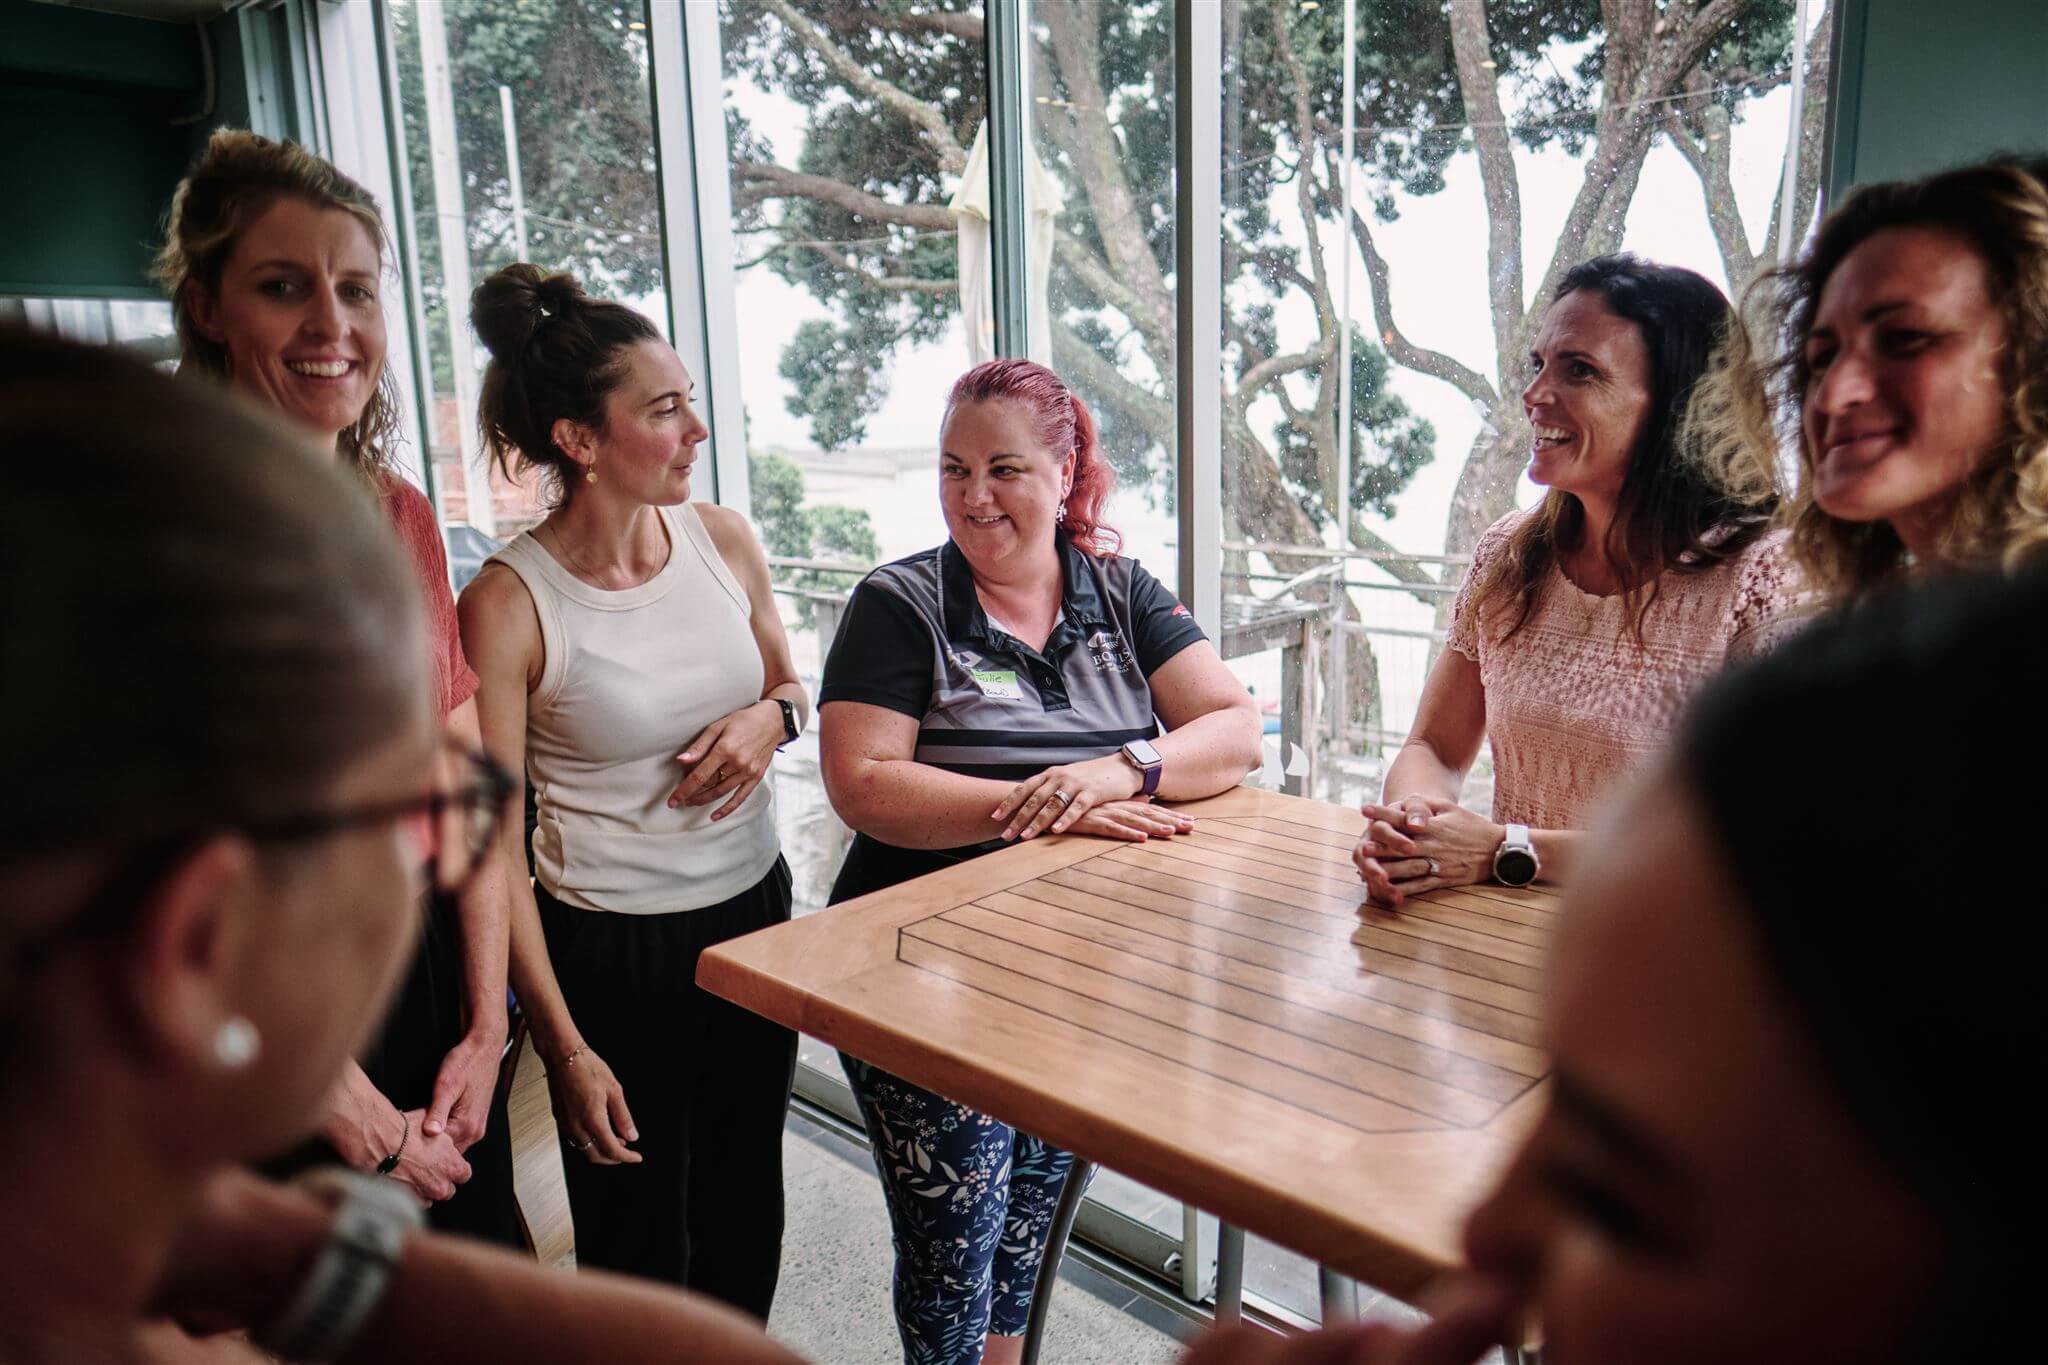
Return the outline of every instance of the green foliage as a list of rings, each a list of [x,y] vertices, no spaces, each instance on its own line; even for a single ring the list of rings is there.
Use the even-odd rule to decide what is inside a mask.
[[[1354,513],[1367,509],[1383,517],[1393,514],[1392,498],[1434,454],[1435,431],[1431,423],[1415,417],[1405,402],[1386,388],[1391,364],[1360,330],[1354,328],[1350,372],[1353,433],[1349,496]],[[1324,468],[1319,446],[1296,425],[1283,419],[1274,430],[1274,443],[1283,476],[1302,507],[1319,525],[1334,519],[1335,511],[1329,504],[1328,491],[1335,481],[1332,471]],[[1320,383],[1320,366],[1307,373]]]
[[[574,272],[592,293],[616,297],[650,294],[663,284],[659,201],[645,33],[628,27],[645,19],[643,0],[437,0],[444,15],[471,273],[474,281],[515,260],[515,240],[499,85],[512,88],[530,258],[546,267]],[[390,7],[410,182],[436,387],[446,393],[453,381],[446,341],[449,300],[445,299],[418,29],[420,0],[394,0]],[[466,316],[466,299],[453,303]]]
[[[871,565],[881,554],[868,512],[832,504],[807,506],[802,473],[789,458],[773,452],[752,452],[748,458],[752,516],[768,554],[785,558],[839,560]],[[850,588],[856,575],[830,570],[778,570],[778,579],[799,588],[840,591]],[[814,625],[814,604],[799,599],[798,618],[804,626]]]

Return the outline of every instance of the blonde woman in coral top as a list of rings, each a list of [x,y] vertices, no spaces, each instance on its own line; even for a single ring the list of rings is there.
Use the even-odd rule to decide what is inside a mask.
[[[1793,582],[1781,537],[1766,534],[1772,504],[1738,500],[1678,452],[1677,437],[1689,399],[1730,319],[1730,307],[1718,288],[1692,272],[1618,255],[1589,261],[1564,275],[1533,347],[1523,404],[1533,432],[1530,478],[1551,490],[1541,505],[1506,516],[1483,536],[1456,602],[1447,647],[1429,675],[1412,733],[1388,771],[1381,800],[1363,806],[1369,825],[1353,856],[1375,902],[1396,907],[1418,892],[1494,880],[1516,885],[1563,876],[1593,804],[1624,774],[1665,744],[1688,697],[1732,658],[1755,650],[1793,616]],[[1457,804],[1464,777],[1486,740],[1491,742],[1496,780],[1491,819]]]

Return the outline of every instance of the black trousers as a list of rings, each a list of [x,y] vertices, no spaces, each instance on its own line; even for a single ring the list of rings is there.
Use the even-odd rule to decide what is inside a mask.
[[[424,905],[424,929],[406,977],[382,1027],[359,1062],[372,1083],[400,1110],[424,1109],[431,1101],[434,1084],[445,1055],[465,1035],[461,928],[452,902],[436,899]],[[431,1205],[425,1216],[433,1229],[483,1238],[522,1252],[527,1250],[514,1194],[512,1148],[504,1095],[497,1094],[489,1113],[485,1135],[463,1153],[473,1173],[451,1198]],[[338,1153],[323,1139],[316,1138],[261,1168],[280,1178],[315,1165],[341,1164]]]
[[[579,1266],[626,1272],[688,1287],[766,1319],[778,1279],[783,1225],[782,1134],[795,1068],[796,1034],[696,987],[697,956],[709,946],[789,919],[792,877],[781,858],[760,883],[722,903],[689,911],[649,915],[596,913],[566,905],[535,887],[551,961],[571,1015],[586,1042],[616,1074],[638,1133],[639,1165],[596,1166],[564,1142],[563,1161]]]

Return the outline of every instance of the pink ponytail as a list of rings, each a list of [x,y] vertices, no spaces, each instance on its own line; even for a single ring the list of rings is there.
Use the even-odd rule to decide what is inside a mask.
[[[1002,400],[1022,404],[1032,412],[1040,442],[1055,453],[1072,452],[1074,459],[1073,483],[1063,505],[1062,526],[1076,546],[1095,556],[1116,555],[1121,543],[1120,533],[1100,520],[1103,507],[1115,484],[1114,471],[1100,452],[1096,423],[1086,404],[1051,370],[1028,360],[1009,358],[988,361],[964,374],[951,389],[946,408],[948,416],[959,404]]]

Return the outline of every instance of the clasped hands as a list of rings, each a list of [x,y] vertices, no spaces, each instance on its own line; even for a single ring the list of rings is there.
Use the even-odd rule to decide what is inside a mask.
[[[1193,828],[1193,818],[1138,797],[1144,776],[1118,753],[1100,758],[1054,767],[1016,785],[990,816],[1002,825],[1001,837],[1006,840],[1029,840],[1043,833],[1072,833],[1135,842],[1187,833]]]
[[[1374,904],[1397,909],[1408,896],[1441,888],[1475,884],[1492,878],[1494,855],[1506,834],[1504,827],[1453,802],[1439,797],[1413,795],[1361,806],[1368,825],[1353,853],[1353,860]]]

